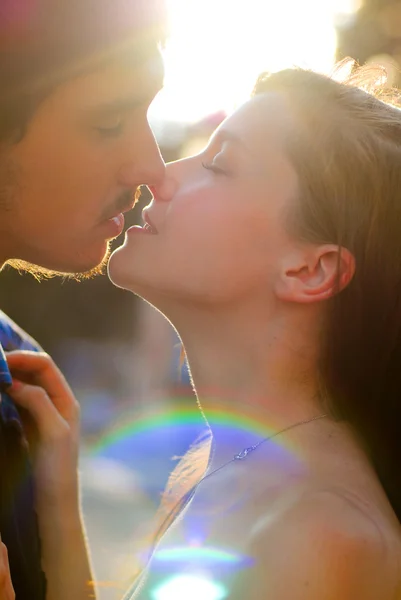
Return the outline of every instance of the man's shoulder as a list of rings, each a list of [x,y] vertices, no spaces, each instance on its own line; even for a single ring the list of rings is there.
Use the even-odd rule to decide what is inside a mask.
[[[4,312],[0,310],[0,343],[5,351],[20,350],[41,350],[40,345],[8,316]]]

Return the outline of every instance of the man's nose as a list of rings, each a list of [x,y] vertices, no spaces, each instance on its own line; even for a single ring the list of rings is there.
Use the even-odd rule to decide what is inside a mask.
[[[121,184],[128,187],[137,187],[141,185],[155,186],[159,185],[163,182],[165,175],[165,164],[157,144],[151,132],[147,140],[133,146],[129,155],[125,157],[125,161],[120,170],[119,177]]]

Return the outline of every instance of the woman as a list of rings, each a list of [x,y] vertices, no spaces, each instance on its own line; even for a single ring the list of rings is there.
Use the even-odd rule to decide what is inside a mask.
[[[231,436],[211,423],[213,438],[211,453],[209,439],[195,446],[173,475],[159,514],[159,523],[142,561],[145,567],[156,544],[179,513],[183,524],[201,520],[213,545],[228,548],[247,561],[225,580],[226,589],[219,597],[279,600],[401,600],[401,286],[401,112],[355,86],[345,85],[312,72],[289,70],[259,78],[252,98],[221,125],[202,154],[168,165],[166,178],[143,213],[145,226],[129,230],[124,245],[111,256],[109,271],[113,283],[137,293],[165,314],[181,336],[197,395],[206,417],[218,410],[235,410],[244,422],[262,424]],[[31,385],[14,388],[15,400],[30,410],[43,426],[73,399],[47,357],[10,356],[10,365],[21,380],[25,371],[47,394]],[[142,592],[134,585],[139,597],[150,598],[145,584]],[[211,573],[215,579],[225,578],[221,569]]]

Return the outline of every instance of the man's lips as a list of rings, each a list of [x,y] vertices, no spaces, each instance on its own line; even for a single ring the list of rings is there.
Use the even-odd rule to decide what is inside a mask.
[[[105,239],[112,239],[117,237],[123,232],[125,221],[123,213],[119,213],[118,215],[114,215],[108,219],[104,219],[98,226],[103,233]]]
[[[135,190],[127,190],[123,192],[107,207],[104,210],[100,220],[102,222],[114,219],[132,210],[136,204],[139,199],[140,195],[140,186]]]
[[[114,207],[113,210],[112,210],[105,214],[101,221],[104,221],[111,220],[123,215],[128,212],[134,208],[134,201],[128,205],[124,207],[117,207],[119,208]]]
[[[103,214],[99,225],[102,229],[107,240],[108,239],[112,239],[119,236],[123,231],[125,222],[124,213],[128,212],[134,207],[135,201],[131,194],[130,202],[123,205],[123,203],[117,204]]]

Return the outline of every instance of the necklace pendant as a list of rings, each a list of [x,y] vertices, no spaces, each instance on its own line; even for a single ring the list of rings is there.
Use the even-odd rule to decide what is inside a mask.
[[[246,458],[251,451],[252,453],[253,447],[249,447],[244,449],[239,453],[234,456],[234,460],[242,460]]]

